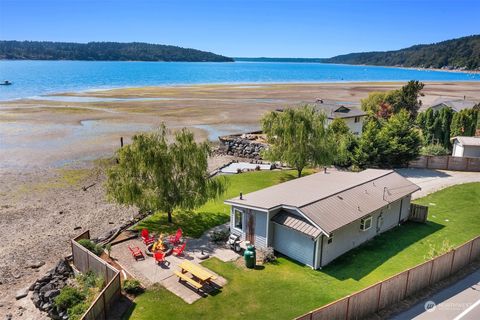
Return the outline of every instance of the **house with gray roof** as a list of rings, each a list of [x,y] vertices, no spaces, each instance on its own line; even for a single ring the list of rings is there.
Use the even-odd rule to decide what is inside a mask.
[[[286,182],[225,201],[231,208],[230,228],[232,233],[240,237],[241,241],[248,241],[258,248],[272,247],[278,252],[315,269],[321,268],[339,256],[380,234],[400,224],[408,219],[410,208],[411,194],[420,189],[419,187],[392,170],[367,169],[361,172],[328,171],[314,174]]]
[[[468,100],[464,99],[454,99],[438,98],[429,106],[435,111],[437,111],[443,108],[450,108],[455,112],[459,112],[465,109],[472,109],[478,102]]]
[[[451,140],[453,145],[452,156],[457,157],[480,157],[480,137],[458,136],[451,138]]]
[[[326,115],[328,124],[332,122],[335,119],[340,118],[344,120],[354,135],[359,135],[362,133],[364,118],[365,120],[366,113],[357,106],[345,104],[332,103],[321,100],[314,105],[314,107],[318,112],[322,112]]]

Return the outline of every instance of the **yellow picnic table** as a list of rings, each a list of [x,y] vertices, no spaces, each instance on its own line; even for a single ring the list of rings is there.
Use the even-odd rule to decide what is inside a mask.
[[[199,266],[189,261],[183,261],[179,266],[181,269],[182,273],[190,272],[193,276],[200,280],[202,284],[205,282],[216,279],[216,276]]]

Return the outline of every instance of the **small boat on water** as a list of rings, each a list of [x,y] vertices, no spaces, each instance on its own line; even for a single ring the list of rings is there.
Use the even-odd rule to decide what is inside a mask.
[[[7,80],[2,81],[4,82],[0,82],[0,85],[12,85],[12,82],[11,82]]]

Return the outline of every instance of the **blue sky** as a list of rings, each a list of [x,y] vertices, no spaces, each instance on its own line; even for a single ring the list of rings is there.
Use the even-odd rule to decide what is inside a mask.
[[[374,0],[328,1],[322,0],[116,0],[0,0],[0,39],[15,40],[39,40],[84,42],[93,41],[146,42],[177,45],[211,51],[229,56],[242,57],[326,57],[352,52],[397,49],[420,43],[430,43],[473,34],[480,34],[480,0]]]

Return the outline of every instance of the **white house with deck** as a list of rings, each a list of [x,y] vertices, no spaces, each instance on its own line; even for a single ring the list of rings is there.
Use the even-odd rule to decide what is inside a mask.
[[[366,113],[359,108],[359,107],[341,104],[324,102],[317,102],[314,107],[317,111],[322,112],[327,116],[327,124],[331,123],[333,120],[338,118],[343,119],[351,131],[355,135],[361,135],[363,127],[363,123],[366,116]]]
[[[394,171],[369,169],[358,173],[335,171],[317,173],[227,200],[225,203],[231,205],[231,219],[230,224],[231,232],[239,236],[242,241],[249,241],[258,248],[272,247],[278,252],[315,269],[321,268],[336,258],[377,235],[394,227],[408,219],[410,208],[411,194],[420,188]]]

